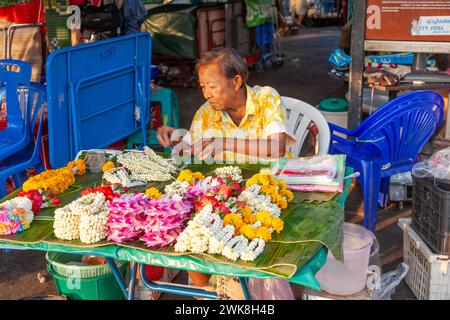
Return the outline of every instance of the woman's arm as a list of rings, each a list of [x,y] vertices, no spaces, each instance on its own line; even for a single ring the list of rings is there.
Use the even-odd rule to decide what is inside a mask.
[[[192,146],[192,154],[203,160],[209,157],[214,157],[224,152],[228,152],[262,158],[275,158],[284,157],[286,150],[286,133],[278,133],[269,136],[267,139],[249,139],[227,138],[215,138],[208,140],[201,140]]]

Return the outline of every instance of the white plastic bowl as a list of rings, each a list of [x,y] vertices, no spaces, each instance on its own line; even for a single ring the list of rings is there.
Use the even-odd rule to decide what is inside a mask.
[[[343,245],[344,263],[337,261],[329,251],[327,261],[321,270],[316,274],[316,278],[320,285],[322,290],[335,295],[352,295],[357,293],[365,288],[367,281],[367,273],[372,244],[374,241],[374,236],[369,230],[359,225],[348,223],[343,224],[344,241]]]

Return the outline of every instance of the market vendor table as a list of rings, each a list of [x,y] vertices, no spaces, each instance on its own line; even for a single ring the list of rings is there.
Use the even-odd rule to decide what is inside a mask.
[[[282,217],[285,222],[285,229],[279,234],[274,235],[273,239],[267,243],[264,251],[255,261],[247,262],[229,260],[222,256],[187,253],[176,253],[172,247],[156,248],[148,248],[140,241],[117,244],[105,240],[88,246],[77,240],[67,241],[57,239],[53,233],[53,208],[42,209],[28,230],[14,235],[0,237],[0,248],[29,250],[37,250],[105,256],[125,296],[129,299],[133,299],[135,281],[137,270],[137,264],[141,264],[141,280],[150,290],[206,298],[219,298],[216,292],[208,292],[191,286],[154,282],[145,278],[144,265],[152,265],[211,274],[239,277],[246,299],[250,298],[245,278],[282,278],[290,282],[320,291],[320,286],[313,275],[326,263],[328,248],[338,260],[342,257],[342,244],[343,236],[341,228],[344,218],[343,208],[349,185],[348,180],[343,195],[318,194],[314,196],[296,193],[294,201],[282,213]],[[60,195],[62,205],[69,203],[78,197],[82,189],[89,186],[98,185],[101,181],[101,175],[87,174],[77,178],[76,184]],[[130,280],[128,288],[113,259],[131,262]],[[240,166],[245,179],[258,172],[261,166],[255,165]],[[212,172],[214,166],[194,166],[187,167],[194,171],[201,171],[205,174]],[[13,193],[6,198],[14,197]]]
[[[124,294],[128,299],[132,300],[133,298],[137,264],[141,264],[142,269],[140,273],[142,281],[152,290],[167,293],[193,296],[207,298],[217,298],[218,294],[193,288],[193,287],[166,284],[147,280],[143,268],[147,265],[151,265],[177,269],[193,271],[218,275],[232,275],[241,279],[241,285],[245,278],[256,278],[265,279],[278,277],[266,273],[242,268],[230,265],[217,263],[206,263],[193,257],[185,255],[186,256],[171,257],[163,254],[151,253],[142,250],[131,248],[127,248],[115,245],[87,248],[79,248],[61,245],[56,245],[43,243],[33,244],[16,244],[6,241],[0,241],[0,248],[5,249],[32,250],[41,250],[51,252],[73,253],[87,255],[93,255],[106,257]],[[313,275],[325,264],[328,250],[323,246],[313,258],[306,263],[292,278],[286,280],[293,283],[320,290],[320,287]],[[114,259],[122,261],[132,262],[129,285],[128,286],[119,271]],[[251,298],[246,294],[247,299]]]

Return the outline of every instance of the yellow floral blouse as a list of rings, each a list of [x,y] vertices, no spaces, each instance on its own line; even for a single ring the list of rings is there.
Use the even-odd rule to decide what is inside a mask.
[[[251,87],[247,85],[246,113],[238,127],[227,113],[228,112],[216,111],[210,106],[208,102],[205,102],[196,113],[194,117],[189,131],[190,135],[187,139],[190,144],[192,144],[203,138],[222,137],[244,139],[263,139],[267,138],[271,135],[279,133],[287,133],[289,138],[288,143],[296,142],[293,134],[287,131],[285,124],[285,115],[281,106],[281,99],[279,93],[273,88],[266,86],[262,87],[258,86]],[[243,161],[242,157],[246,157],[246,162],[250,161],[249,156],[241,155],[237,155],[227,152],[225,156],[227,161],[236,156],[239,158],[234,161]]]

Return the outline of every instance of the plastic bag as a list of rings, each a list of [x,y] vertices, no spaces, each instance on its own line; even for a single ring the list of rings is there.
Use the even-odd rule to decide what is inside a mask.
[[[330,183],[336,177],[339,163],[334,155],[323,155],[322,156],[318,156],[303,158],[290,159],[285,162],[276,163],[271,167],[271,171],[277,179],[282,179],[288,184],[293,183],[297,184],[306,183],[310,184],[319,183]]]
[[[391,176],[390,182],[393,183],[409,185],[412,185],[413,181],[412,182],[412,177],[411,172],[405,172],[403,173],[399,173]]]
[[[413,175],[419,178],[432,177],[445,180],[450,180],[450,146],[436,153],[428,160],[423,161],[418,163],[414,166],[412,171]]]
[[[262,279],[250,278],[248,281],[248,288],[250,293],[253,300],[294,300],[294,295],[290,285],[287,281],[280,279],[273,278],[267,279]]]
[[[398,266],[394,271],[388,272],[382,275],[380,280],[380,284],[379,288],[375,289],[373,295],[372,300],[390,300],[392,295],[395,291],[395,289],[405,277],[409,269],[408,265],[402,262]]]

